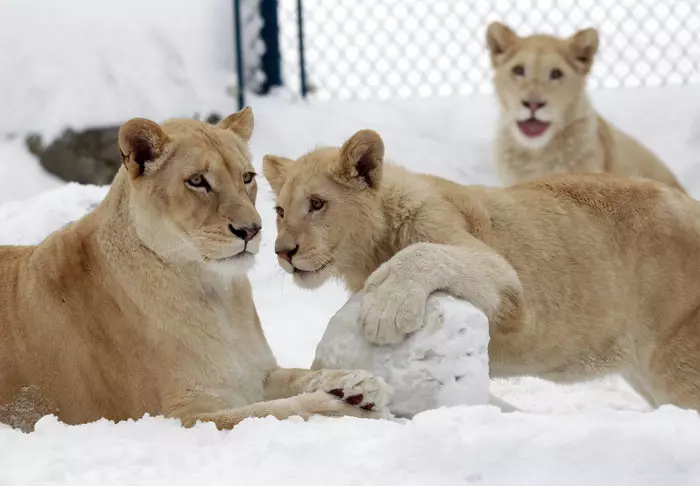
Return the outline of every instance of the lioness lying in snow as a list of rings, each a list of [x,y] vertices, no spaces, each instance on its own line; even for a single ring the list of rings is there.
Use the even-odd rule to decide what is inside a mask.
[[[494,142],[496,167],[504,184],[511,184],[555,173],[584,172],[606,172],[626,176],[636,176],[654,179],[675,187],[681,188],[673,173],[650,151],[630,136],[616,128],[596,113],[586,94],[585,87],[587,76],[593,64],[599,41],[597,31],[593,29],[584,29],[565,39],[547,35],[520,37],[506,25],[495,22],[488,26],[486,37],[494,71],[494,84],[501,112],[499,125]]]
[[[257,190],[254,171],[246,143],[253,130],[253,113],[247,108],[214,126],[191,120],[169,120],[162,125],[136,118],[123,125],[118,138],[124,164],[103,203],[84,218],[53,233],[38,246],[0,247],[0,421],[29,429],[42,414],[53,413],[66,423],[76,424],[103,418],[117,420],[163,414],[191,425],[197,420],[214,422],[219,428],[231,428],[246,417],[272,415],[281,418],[316,414],[373,417],[382,414],[388,398],[385,382],[363,371],[314,371],[279,368],[262,333],[246,273],[260,244],[260,217],[254,206]]]
[[[312,288],[337,275],[351,291],[365,290],[361,319],[367,339],[378,344],[399,342],[422,322],[425,303],[430,293],[441,289],[474,304],[489,317],[491,338],[489,349],[492,376],[534,375],[560,381],[581,380],[612,372],[621,373],[653,406],[668,403],[700,410],[700,205],[679,191],[657,182],[600,175],[556,176],[500,189],[457,184],[437,177],[416,174],[383,162],[385,146],[377,133],[365,129],[355,134],[340,148],[318,148],[295,161],[273,156],[264,157],[264,173],[277,196],[278,232],[275,249],[280,264],[303,287]]]

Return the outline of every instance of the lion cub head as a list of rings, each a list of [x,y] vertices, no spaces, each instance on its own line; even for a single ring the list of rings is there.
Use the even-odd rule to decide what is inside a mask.
[[[496,21],[488,26],[486,37],[494,72],[495,89],[500,103],[503,123],[509,128],[517,141],[525,147],[537,148],[545,146],[556,133],[577,117],[580,102],[585,99],[585,80],[591,68],[599,43],[597,31],[591,28],[580,31],[566,39],[545,35],[534,35],[527,37],[520,37],[508,27]]]
[[[119,142],[126,178],[130,186],[130,216],[139,236],[148,247],[166,261],[182,263],[201,263],[215,271],[234,274],[248,269],[253,264],[253,255],[259,251],[261,220],[255,206],[257,188],[254,170],[246,143],[251,137],[254,123],[252,111],[247,108],[227,117],[216,126],[189,119],[172,119],[160,125],[148,120],[137,118],[129,121],[120,128]]]
[[[278,233],[275,249],[281,267],[293,276],[296,283],[305,288],[316,288],[332,276],[339,276],[362,264],[362,259],[357,257],[382,221],[379,192],[385,146],[378,134],[369,130],[362,130],[349,139],[341,148],[318,148],[295,161],[271,155],[264,156],[263,171],[277,197],[276,204]]]

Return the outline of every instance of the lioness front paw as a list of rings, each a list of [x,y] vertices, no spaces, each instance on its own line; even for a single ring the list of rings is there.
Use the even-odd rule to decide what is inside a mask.
[[[420,329],[423,325],[425,310],[428,294],[421,286],[412,281],[403,279],[400,275],[391,275],[382,268],[370,276],[363,290],[365,294],[362,303],[360,313],[360,322],[366,339],[375,344],[391,344],[400,342],[405,339],[407,335]]]
[[[321,370],[319,378],[314,385],[315,389],[324,391],[351,405],[370,411],[381,413],[386,411],[391,394],[391,388],[383,379],[363,370],[346,371],[342,370]]]

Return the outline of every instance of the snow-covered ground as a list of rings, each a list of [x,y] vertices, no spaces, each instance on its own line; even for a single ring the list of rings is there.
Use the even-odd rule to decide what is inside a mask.
[[[38,423],[36,431],[29,435],[0,430],[0,484],[6,486],[61,485],[196,486],[268,485],[307,486],[432,486],[480,485],[485,486],[697,486],[700,475],[698,456],[700,423],[695,413],[669,408],[652,413],[599,411],[584,415],[548,415],[504,414],[482,407],[458,407],[423,413],[407,424],[345,418],[279,422],[271,418],[247,420],[231,432],[218,432],[212,424],[200,425],[188,431],[172,420],[150,418],[114,426],[104,421],[77,427],[67,427],[49,416]]]
[[[31,435],[0,426],[0,486],[53,485],[301,484],[308,486],[332,484],[445,485],[663,485],[700,485],[700,421],[697,414],[668,407],[652,412],[620,379],[613,377],[564,387],[532,378],[495,381],[491,392],[524,410],[507,415],[489,407],[457,407],[426,412],[407,422],[363,421],[356,419],[314,419],[309,423],[265,419],[247,420],[232,432],[218,432],[209,424],[186,431],[170,420],[152,418],[114,425],[104,421],[70,428],[46,416]],[[45,173],[21,143],[23,133],[34,129],[49,137],[67,125],[80,128],[97,123],[118,123],[131,116],[162,117],[235,111],[234,101],[225,94],[230,64],[229,2],[206,1],[207,11],[183,0],[164,2],[96,2],[67,0],[59,5],[49,0],[5,0],[0,8],[0,108],[0,244],[34,244],[58,227],[85,214],[104,197],[106,188],[66,185]],[[498,184],[490,164],[490,141],[496,114],[494,99],[483,97],[379,104],[370,102],[311,105],[292,100],[252,97],[257,124],[251,147],[258,170],[265,152],[295,157],[319,144],[339,144],[359,128],[374,128],[383,135],[389,157],[410,168],[447,177],[463,183]],[[272,193],[262,179],[258,205],[263,218],[263,247],[251,279],[265,332],[281,366],[309,366],[328,320],[344,303],[348,295],[335,283],[313,292],[301,290],[278,268],[272,250],[275,235]],[[599,91],[591,94],[598,109],[613,122],[645,142],[667,162],[694,196],[700,198],[700,86]],[[157,15],[167,4],[168,16]],[[215,49],[226,41],[225,51]]]

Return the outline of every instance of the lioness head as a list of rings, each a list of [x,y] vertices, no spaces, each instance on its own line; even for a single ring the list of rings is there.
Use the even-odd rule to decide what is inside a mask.
[[[368,237],[381,221],[381,211],[377,210],[379,185],[382,174],[384,146],[378,134],[369,130],[362,130],[349,139],[341,148],[318,148],[295,161],[271,155],[264,156],[263,171],[277,197],[277,220],[278,234],[275,245],[278,260],[283,269],[292,275],[297,284],[306,288],[317,288],[330,277],[362,264],[352,256],[367,246]]]
[[[130,185],[130,214],[138,233],[144,244],[166,261],[202,263],[213,270],[226,273],[234,273],[247,270],[253,264],[253,255],[259,251],[261,220],[255,206],[257,188],[254,170],[246,143],[251,137],[254,124],[252,110],[246,108],[239,112],[231,115],[215,126],[195,120],[173,119],[160,125],[145,119],[131,119],[120,128],[119,145],[126,174]]]
[[[502,120],[512,131],[517,141],[527,147],[538,148],[546,145],[553,135],[576,117],[577,104],[583,99],[586,78],[591,68],[599,43],[597,31],[591,28],[579,31],[572,36],[564,39],[546,35],[535,35],[527,37],[520,37],[508,27],[496,21],[488,26],[486,37],[494,72],[495,89],[501,105]]]

